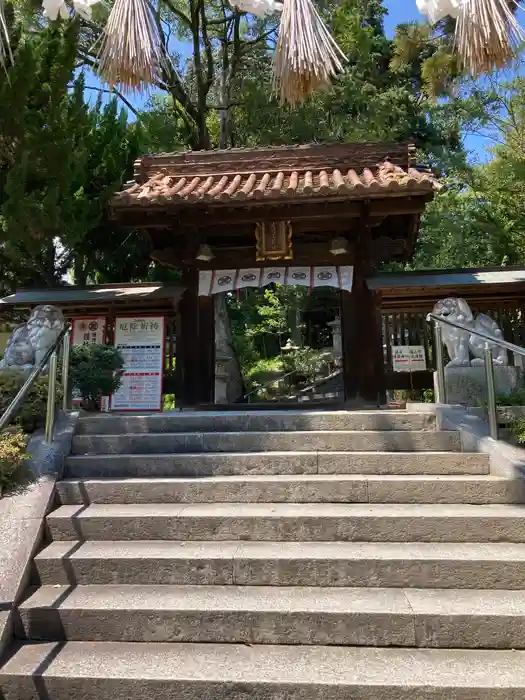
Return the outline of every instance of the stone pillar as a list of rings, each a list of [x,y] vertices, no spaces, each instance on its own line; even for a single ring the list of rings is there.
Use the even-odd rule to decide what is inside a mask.
[[[332,328],[332,354],[334,362],[337,367],[340,367],[342,363],[342,356],[343,352],[342,343],[342,326],[340,317],[337,317],[332,321],[326,324]]]

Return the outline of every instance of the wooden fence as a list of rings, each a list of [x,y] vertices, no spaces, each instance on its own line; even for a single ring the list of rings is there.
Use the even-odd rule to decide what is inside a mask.
[[[386,385],[387,389],[424,389],[433,387],[433,381],[432,374],[435,369],[435,362],[433,333],[431,325],[426,322],[426,315],[433,310],[431,306],[427,310],[401,311],[386,309],[382,310],[382,327]],[[496,306],[487,306],[482,303],[468,302],[474,314],[483,312],[494,319],[502,331],[504,338],[510,342],[525,347],[525,301],[512,304],[503,304]],[[424,372],[418,372],[411,375],[393,372],[392,357],[392,347],[400,345],[420,345],[424,347],[428,371]],[[509,353],[509,362],[513,364],[512,353]]]

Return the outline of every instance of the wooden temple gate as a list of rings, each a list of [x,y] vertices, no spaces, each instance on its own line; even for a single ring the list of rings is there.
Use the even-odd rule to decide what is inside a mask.
[[[409,260],[413,252],[421,213],[438,186],[431,174],[415,166],[415,149],[409,144],[360,144],[348,144],[198,152],[144,157],[136,163],[135,181],[112,200],[112,212],[122,223],[146,233],[151,245],[151,256],[156,262],[182,271],[182,284],[186,289],[179,307],[177,366],[180,382],[180,406],[210,405],[214,402],[215,364],[214,295],[202,292],[202,280],[234,280],[233,286],[238,285],[240,270],[257,279],[256,270],[300,268],[313,276],[324,265],[323,275],[351,273],[351,286],[340,284],[345,399],[359,397],[375,402],[385,389],[380,295],[365,284],[380,263]]]

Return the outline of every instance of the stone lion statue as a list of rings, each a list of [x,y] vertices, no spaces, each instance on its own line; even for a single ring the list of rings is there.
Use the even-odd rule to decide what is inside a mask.
[[[50,305],[42,305],[34,308],[27,322],[16,327],[7,344],[3,358],[0,362],[0,369],[12,368],[25,369],[31,369],[40,363],[49,349],[56,341],[65,326],[65,319],[60,309]]]
[[[504,366],[508,365],[508,355],[506,349],[466,331],[442,323],[442,337],[450,358],[447,367],[484,365],[485,349],[487,345],[493,350],[493,364]],[[443,316],[473,329],[491,336],[497,339],[503,339],[503,335],[495,321],[485,314],[478,314],[475,318],[466,300],[459,298],[447,298],[438,302],[433,309],[434,314]],[[472,353],[473,359],[469,359]]]

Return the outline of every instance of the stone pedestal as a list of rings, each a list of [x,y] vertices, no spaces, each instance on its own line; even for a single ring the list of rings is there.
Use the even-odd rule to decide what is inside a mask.
[[[463,367],[445,368],[445,380],[447,399],[448,404],[461,404],[469,406],[479,406],[484,404],[488,401],[485,371],[485,366],[467,366]],[[522,372],[520,368],[512,366],[498,366],[494,365],[494,374],[496,395],[507,395],[522,387]],[[437,392],[437,373],[434,373],[434,388]]]

